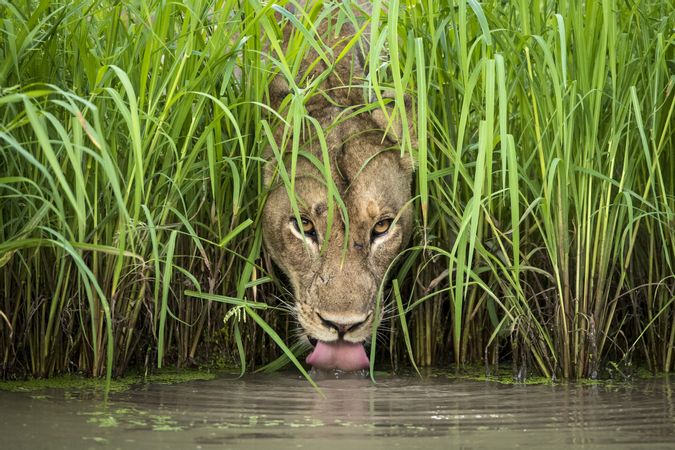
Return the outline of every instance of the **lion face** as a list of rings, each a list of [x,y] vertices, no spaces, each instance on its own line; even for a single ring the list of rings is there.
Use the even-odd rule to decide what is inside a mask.
[[[297,157],[294,190],[284,184],[276,174],[283,169],[291,176],[291,152],[283,142],[284,129],[275,129],[274,136],[282,161],[270,155],[265,171],[265,183],[270,189],[262,220],[264,241],[268,254],[289,278],[295,297],[295,311],[303,333],[316,347],[306,361],[314,367],[356,370],[369,366],[363,345],[380,319],[375,312],[376,295],[390,264],[407,243],[412,227],[412,212],[408,206],[411,194],[412,163],[409,156],[402,157],[398,140],[402,133],[402,122],[387,120],[383,111],[378,109],[354,115],[354,107],[363,104],[363,90],[355,88],[364,76],[362,60],[355,45],[347,52],[347,44],[356,31],[349,22],[332,18],[317,25],[316,30],[332,48],[334,58],[346,52],[346,57],[336,59],[329,65],[312,50],[302,57],[297,80],[321,80],[320,92],[302,100],[306,111],[325,132],[325,153],[317,135],[304,128]],[[278,74],[269,84],[269,100],[273,110],[279,110],[291,96],[288,80]],[[295,214],[289,194],[292,189],[300,217]],[[290,39],[289,27],[285,27],[283,41]],[[329,194],[329,184],[340,198]]]
[[[378,321],[374,309],[377,291],[389,266],[409,239],[412,219],[409,206],[412,168],[408,160],[402,159],[395,143],[378,128],[378,116],[363,114],[336,126],[326,136],[332,180],[345,206],[347,218],[335,202],[332,225],[329,220],[329,200],[326,180],[315,164],[302,156],[298,158],[295,191],[300,217],[298,222],[286,189],[282,183],[273,184],[265,207],[262,224],[265,245],[274,262],[287,274],[295,294],[297,318],[307,338],[325,343],[361,343],[371,336],[373,321]],[[304,148],[321,161],[320,147]]]

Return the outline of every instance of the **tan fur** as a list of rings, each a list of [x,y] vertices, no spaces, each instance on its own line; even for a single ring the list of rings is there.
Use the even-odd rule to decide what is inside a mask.
[[[407,207],[411,194],[412,166],[408,158],[401,158],[396,130],[388,129],[383,112],[365,113],[344,120],[345,109],[363,103],[362,90],[353,86],[363,74],[363,67],[354,50],[335,66],[333,71],[322,83],[323,92],[317,93],[306,103],[308,113],[319,122],[325,132],[332,178],[347,209],[349,222],[349,236],[345,232],[345,219],[335,203],[335,215],[330,237],[326,236],[328,205],[326,182],[320,170],[305,157],[298,157],[295,190],[301,215],[312,221],[316,229],[318,239],[303,238],[296,228],[293,211],[286,189],[277,174],[276,160],[272,156],[265,177],[270,189],[262,220],[265,247],[274,261],[288,276],[296,298],[297,317],[307,336],[324,341],[332,341],[338,338],[338,330],[327,322],[343,327],[344,339],[353,343],[369,339],[374,315],[375,296],[389,265],[407,243],[411,232],[412,222],[411,207]],[[270,99],[273,107],[278,108],[289,94],[288,85],[280,74],[270,86]],[[303,60],[298,79],[320,76],[327,66],[323,61],[307,71],[318,55],[312,51]],[[321,149],[315,135],[306,132],[300,147],[322,161]],[[355,29],[345,25],[333,42],[333,56],[339,55]],[[385,235],[373,238],[372,231],[375,224],[384,218],[397,219]],[[324,23],[317,28],[321,37],[333,34],[333,27]],[[290,172],[290,146],[284,149],[285,168]],[[281,146],[282,129],[275,133],[276,145]],[[345,238],[349,242],[344,252]]]

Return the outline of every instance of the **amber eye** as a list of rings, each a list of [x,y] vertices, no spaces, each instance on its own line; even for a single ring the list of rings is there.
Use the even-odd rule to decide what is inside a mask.
[[[301,216],[301,220],[299,223],[295,218],[291,218],[291,220],[295,226],[298,232],[304,233],[304,235],[309,237],[316,238],[316,230],[314,225],[311,220]]]
[[[372,230],[372,235],[373,237],[377,237],[381,236],[385,234],[389,231],[390,228],[392,223],[392,219],[384,219],[379,221],[378,221],[374,226]]]

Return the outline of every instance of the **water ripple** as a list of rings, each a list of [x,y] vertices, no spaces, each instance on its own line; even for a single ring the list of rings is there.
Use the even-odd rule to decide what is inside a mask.
[[[221,445],[252,448],[294,448],[321,440],[321,448],[345,450],[348,446],[387,449],[400,448],[504,448],[518,446],[542,448],[568,447],[587,448],[672,448],[675,441],[675,405],[671,383],[666,379],[647,380],[630,385],[548,385],[528,386],[457,380],[440,377],[425,379],[406,377],[387,377],[374,384],[368,379],[322,380],[320,394],[296,375],[279,374],[238,379],[227,378],[174,385],[151,385],[112,395],[110,403],[104,408],[94,399],[54,393],[43,398],[31,398],[24,394],[1,393],[0,434],[10,437],[11,448],[34,448],[35,440],[51,431],[54,435],[48,448],[86,448],[107,443],[120,448],[203,448]],[[22,429],[25,434],[7,432]]]

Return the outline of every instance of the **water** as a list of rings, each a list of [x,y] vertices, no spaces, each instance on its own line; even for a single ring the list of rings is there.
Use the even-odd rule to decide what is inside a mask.
[[[376,386],[367,379],[320,380],[324,398],[293,373],[235,379],[229,377],[172,385],[147,385],[112,394],[106,408],[99,393],[55,390],[26,393],[0,392],[0,447],[4,449],[97,449],[101,448],[174,449],[319,449],[324,450],[391,449],[577,448],[648,449],[675,448],[675,400],[671,380],[661,378],[616,385],[514,385],[454,379],[438,375],[426,377],[380,377]]]

